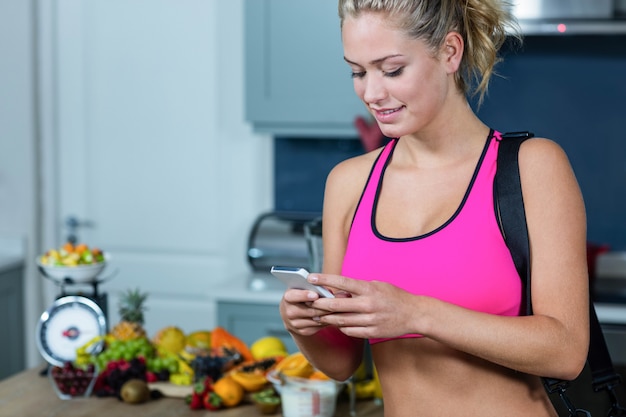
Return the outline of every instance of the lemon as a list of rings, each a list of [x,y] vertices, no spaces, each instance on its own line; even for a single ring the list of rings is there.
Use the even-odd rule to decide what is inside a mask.
[[[258,360],[271,357],[278,356],[286,356],[288,355],[286,347],[281,339],[277,337],[268,336],[259,339],[252,344],[250,348],[251,353],[254,359]]]
[[[186,340],[186,347],[193,348],[197,349],[210,350],[211,346],[211,331],[200,331],[196,331],[191,333],[187,335]]]
[[[186,338],[184,332],[179,328],[175,326],[169,326],[164,328],[163,328],[158,332],[154,338],[153,342],[159,349],[164,350],[170,353],[176,354],[182,350],[185,346]]]

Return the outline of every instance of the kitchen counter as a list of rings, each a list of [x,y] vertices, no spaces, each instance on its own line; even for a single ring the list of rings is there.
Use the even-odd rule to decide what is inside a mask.
[[[149,417],[200,417],[204,416],[227,417],[252,417],[261,415],[252,404],[243,404],[233,408],[212,412],[204,410],[190,410],[182,399],[170,398],[163,398],[138,405],[132,405],[124,403],[115,398],[99,398],[95,397],[70,400],[61,400],[56,396],[48,379],[40,374],[41,369],[34,368],[15,375],[7,379],[0,381],[0,416],[38,417],[42,416],[53,417],[101,417],[118,416]],[[358,401],[357,406],[357,417],[383,417],[383,407],[377,405],[372,401]],[[339,401],[335,417],[349,417],[347,402]],[[275,417],[279,417],[283,414],[277,413]]]
[[[24,262],[22,258],[15,256],[6,256],[0,255],[0,273],[18,268],[23,267]]]
[[[283,283],[269,274],[256,274],[251,273],[232,277],[230,278],[229,283],[211,288],[210,297],[216,301],[239,302],[247,302],[252,303],[278,305],[283,295],[285,287]]]
[[[24,270],[25,266],[21,240],[0,237],[0,304],[3,312],[0,316],[0,334],[11,336],[5,336],[5,340],[11,339],[12,343],[0,343],[0,380],[24,369],[26,360],[25,355],[25,341],[24,334],[25,330],[24,307]]]
[[[10,238],[0,237],[0,273],[14,269],[23,267],[24,263],[23,249],[21,240]]]

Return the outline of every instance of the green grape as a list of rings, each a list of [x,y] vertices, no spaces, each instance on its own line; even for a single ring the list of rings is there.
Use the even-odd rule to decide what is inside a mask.
[[[116,351],[119,352],[120,355],[122,356],[126,355],[124,354],[129,351],[129,348],[127,344],[123,343],[118,346]]]
[[[148,347],[142,346],[144,347],[139,348],[138,353],[137,351],[137,356],[142,356],[147,359],[153,356],[153,351]]]
[[[108,348],[113,350],[117,350],[123,343],[123,342],[119,340],[115,340],[111,342]]]
[[[113,360],[119,360],[122,356],[121,352],[120,352],[119,348],[115,350],[109,350],[107,356],[108,359]]]
[[[158,372],[164,369],[165,368],[164,365],[162,358],[158,357],[155,357],[153,360],[153,367],[154,371]]]
[[[112,352],[108,349],[98,355],[98,359],[99,358],[108,362],[111,358],[112,356]]]
[[[174,374],[178,372],[179,368],[177,361],[176,363],[168,364],[167,368],[170,373],[170,374]]]
[[[135,340],[130,340],[126,342],[125,347],[127,351],[134,352],[136,349],[137,344]]]

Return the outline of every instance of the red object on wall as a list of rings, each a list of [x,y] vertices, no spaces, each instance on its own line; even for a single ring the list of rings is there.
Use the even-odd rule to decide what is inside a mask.
[[[589,242],[587,244],[587,258],[589,279],[592,283],[596,277],[596,271],[597,257],[602,254],[607,252],[610,250],[610,246],[607,244],[596,244]]]
[[[354,124],[359,134],[361,142],[366,152],[369,152],[376,149],[381,146],[382,146],[384,137],[376,121],[368,122],[363,116],[357,116],[354,121]]]

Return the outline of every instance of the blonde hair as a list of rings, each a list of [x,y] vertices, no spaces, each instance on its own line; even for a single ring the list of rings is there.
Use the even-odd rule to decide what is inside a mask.
[[[361,12],[368,11],[387,13],[393,22],[410,37],[424,41],[433,53],[441,48],[447,34],[452,31],[459,33],[463,38],[465,47],[459,71],[454,76],[458,88],[465,93],[479,94],[479,104],[482,102],[487,91],[490,78],[495,73],[494,68],[501,60],[498,51],[507,38],[507,32],[511,33],[516,40],[521,41],[518,25],[511,12],[510,2],[502,0],[339,0],[338,9],[341,25],[347,17],[357,17]],[[469,90],[473,84],[473,91]]]

